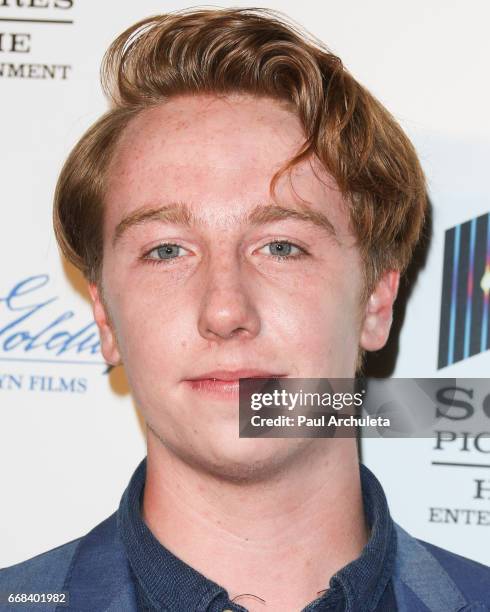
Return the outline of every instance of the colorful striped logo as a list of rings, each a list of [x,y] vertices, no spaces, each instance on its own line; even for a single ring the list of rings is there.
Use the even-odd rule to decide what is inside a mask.
[[[444,260],[439,345],[438,369],[442,368],[490,349],[490,322],[489,313],[490,291],[490,212],[449,229],[445,234]]]

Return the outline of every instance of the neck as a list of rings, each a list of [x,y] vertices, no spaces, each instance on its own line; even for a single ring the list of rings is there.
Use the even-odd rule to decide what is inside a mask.
[[[367,540],[355,443],[354,439],[315,439],[293,466],[265,480],[243,484],[224,480],[196,469],[167,448],[149,431],[148,442],[147,472],[142,510],[144,520],[157,539],[174,554],[198,571],[226,589],[231,599],[246,593],[260,597],[266,604],[251,597],[241,597],[236,601],[251,610],[299,610],[319,596],[318,592],[327,588],[331,576],[348,563],[358,557]]]

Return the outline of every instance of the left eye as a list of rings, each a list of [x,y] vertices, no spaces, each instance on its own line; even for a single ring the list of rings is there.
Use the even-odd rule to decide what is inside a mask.
[[[146,256],[147,259],[160,260],[167,260],[176,258],[182,256],[185,249],[179,245],[173,244],[163,244],[156,247],[149,252]]]
[[[261,252],[264,249],[268,249],[270,255],[281,258],[293,257],[298,256],[305,252],[299,247],[287,241],[275,241],[269,243],[260,249]]]

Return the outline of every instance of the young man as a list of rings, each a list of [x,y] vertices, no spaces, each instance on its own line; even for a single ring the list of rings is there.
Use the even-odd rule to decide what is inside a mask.
[[[125,31],[108,50],[102,74],[113,107],[78,142],[61,173],[56,195],[54,228],[63,251],[87,276],[106,361],[124,364],[135,400],[147,425],[147,456],[134,473],[117,512],[85,536],[1,572],[0,592],[69,593],[69,609],[93,611],[165,610],[178,612],[273,611],[427,611],[485,610],[490,600],[490,570],[413,538],[392,522],[381,486],[364,466],[359,467],[354,438],[238,438],[238,379],[258,377],[323,378],[354,377],[364,351],[379,350],[387,341],[398,284],[420,234],[427,205],[423,173],[411,144],[386,110],[345,71],[340,61],[320,45],[265,10],[196,10],[150,18]],[[58,603],[38,605],[39,610],[56,610]]]

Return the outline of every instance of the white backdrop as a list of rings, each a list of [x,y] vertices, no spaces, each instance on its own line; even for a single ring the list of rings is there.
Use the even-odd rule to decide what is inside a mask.
[[[1,193],[0,260],[0,434],[1,474],[0,567],[17,562],[82,535],[115,510],[132,471],[145,452],[142,428],[120,369],[105,376],[82,278],[60,260],[51,226],[51,201],[57,175],[67,154],[80,135],[106,109],[97,78],[102,54],[115,35],[140,17],[189,6],[186,2],[146,0],[126,4],[117,0],[26,0],[27,8],[7,0],[0,6]],[[415,142],[428,176],[434,212],[434,237],[428,257],[409,302],[399,341],[400,351],[394,375],[406,377],[458,376],[489,377],[490,355],[487,351],[438,371],[437,360],[445,230],[490,211],[487,183],[490,146],[490,85],[488,80],[490,4],[484,0],[471,2],[428,0],[407,2],[348,0],[332,2],[259,2],[287,13],[328,44],[352,71],[392,112]],[[434,466],[435,458],[458,462],[460,450],[435,451],[433,440],[369,441],[364,442],[363,458],[384,484],[395,521],[417,536],[490,565],[488,538],[490,519],[490,469]],[[479,511],[450,524],[440,520],[446,508]],[[485,463],[485,454],[473,450],[464,452],[465,462]],[[489,491],[476,498],[476,479]]]

